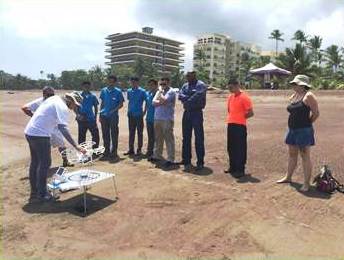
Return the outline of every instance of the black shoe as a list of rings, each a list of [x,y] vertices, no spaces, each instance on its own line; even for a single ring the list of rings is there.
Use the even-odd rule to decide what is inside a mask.
[[[137,150],[136,154],[134,155],[138,156],[142,156],[143,155],[141,150]]]
[[[193,167],[191,163],[189,164],[184,164],[184,170],[182,171],[187,172],[191,172],[193,168]]]
[[[202,164],[198,164],[196,168],[196,171],[200,171],[204,169],[204,165]]]
[[[166,161],[163,165],[164,168],[168,168],[174,166],[175,164],[175,163],[170,161]]]
[[[153,152],[146,152],[145,156],[148,158],[152,157],[153,156]]]
[[[66,159],[67,160],[63,160],[63,167],[74,167],[74,164],[73,164]]]
[[[49,193],[47,193],[43,196],[38,196],[38,200],[41,202],[51,202],[55,200],[55,198]]]
[[[242,172],[239,171],[235,172],[231,173],[231,174],[233,177],[238,179],[245,176],[245,172]]]
[[[232,170],[228,168],[229,169],[225,169],[224,172],[224,173],[228,174],[229,172],[229,175],[232,171]]]
[[[120,157],[119,158],[118,154],[113,154],[108,158],[112,161],[119,161]]]
[[[154,162],[154,163],[162,161],[160,159],[152,157],[150,157],[149,160],[150,162]]]
[[[103,156],[98,160],[102,161],[105,161],[109,160],[110,156],[110,154],[108,153],[104,153]]]
[[[135,154],[134,151],[127,151],[129,152],[125,152],[124,155],[134,155]]]

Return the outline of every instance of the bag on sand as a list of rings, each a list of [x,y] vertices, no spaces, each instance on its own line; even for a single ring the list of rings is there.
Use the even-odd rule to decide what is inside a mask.
[[[324,165],[321,169],[320,174],[319,174],[314,178],[313,183],[316,187],[318,191],[322,192],[331,193],[335,192],[336,190],[340,192],[344,193],[344,185],[339,183],[333,176],[331,171],[328,166],[329,165]]]

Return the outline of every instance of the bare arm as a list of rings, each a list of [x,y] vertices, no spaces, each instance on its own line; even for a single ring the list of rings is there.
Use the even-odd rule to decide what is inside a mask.
[[[32,117],[33,115],[32,111],[26,106],[23,106],[21,109],[26,115]]]
[[[249,109],[246,114],[246,116],[245,114],[246,119],[253,117],[254,115],[253,109]]]
[[[311,111],[311,116],[310,118],[312,123],[314,123],[320,115],[319,109],[318,107],[318,103],[316,98],[314,94],[312,93],[310,93],[306,95],[304,100],[303,102],[310,107]]]

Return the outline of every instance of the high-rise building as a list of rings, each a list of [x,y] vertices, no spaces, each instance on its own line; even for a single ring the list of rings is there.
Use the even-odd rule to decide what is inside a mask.
[[[227,78],[231,75],[240,74],[239,69],[240,68],[241,56],[243,52],[247,52],[250,57],[259,55],[260,49],[257,45],[235,41],[226,35],[215,33],[209,33],[197,37],[197,43],[194,44],[194,69],[198,70],[201,65],[209,74],[209,78],[211,82],[216,84]]]
[[[181,58],[184,56],[181,52],[184,48],[182,47],[183,43],[175,40],[153,35],[153,28],[149,27],[144,27],[141,32],[118,33],[107,36],[105,45],[109,47],[105,51],[109,53],[109,54],[105,56],[108,60],[107,65],[127,64],[133,64],[139,57],[155,65],[160,73],[170,73],[176,69],[180,68],[183,61]]]

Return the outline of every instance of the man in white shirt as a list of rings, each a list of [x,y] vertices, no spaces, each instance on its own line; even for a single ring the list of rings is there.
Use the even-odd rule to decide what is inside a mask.
[[[56,127],[57,127],[62,134],[71,145],[80,152],[86,152],[83,148],[79,147],[72,137],[67,127],[68,123],[68,117],[69,113],[68,109],[73,110],[81,104],[77,100],[77,93],[73,92],[74,93],[67,93],[64,97],[54,96],[47,99],[40,105],[31,118],[24,131],[30,148],[31,160],[29,174],[31,193],[30,200],[37,198],[42,201],[48,201],[52,200],[52,196],[47,191],[47,176],[51,163],[51,150],[50,137]]]
[[[24,113],[29,116],[32,117],[34,113],[43,102],[48,98],[52,96],[54,96],[54,88],[50,87],[51,86],[47,86],[43,88],[43,97],[38,98],[26,104],[21,108]],[[68,161],[67,155],[62,152],[66,150],[62,134],[58,129],[57,127],[56,127],[53,132],[50,139],[51,144],[54,148],[57,147],[61,155],[63,162],[63,167],[73,167],[74,165]]]
[[[164,142],[166,143],[167,153],[167,160],[163,166],[168,168],[175,165],[175,141],[173,129],[174,129],[174,116],[175,108],[176,94],[174,90],[170,86],[170,80],[167,76],[160,79],[160,86],[153,100],[153,104],[155,107],[154,122],[155,144],[153,159],[152,157],[151,160],[152,162],[162,160],[162,155]]]

